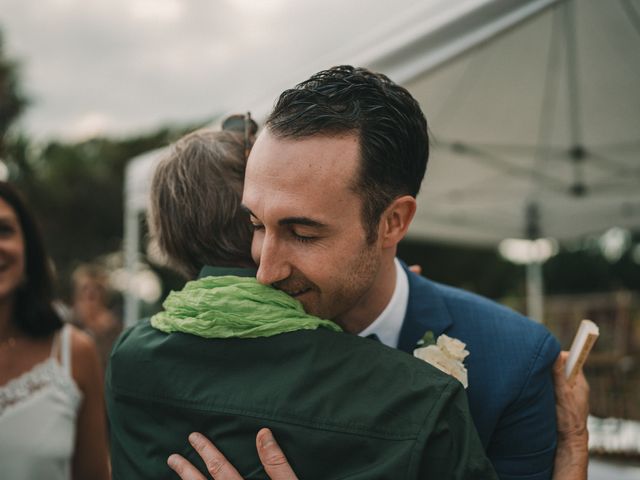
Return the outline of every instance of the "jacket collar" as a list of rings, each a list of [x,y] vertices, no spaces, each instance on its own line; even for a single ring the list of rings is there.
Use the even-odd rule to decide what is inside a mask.
[[[210,276],[227,276],[231,275],[241,277],[255,277],[257,271],[251,268],[233,267],[224,267],[208,266],[208,265],[203,267],[198,276],[199,279]]]
[[[407,265],[401,261],[402,266],[406,271],[409,281],[409,301],[398,344],[398,349],[412,353],[417,343],[427,331],[432,331],[436,338],[443,333],[452,325],[453,321],[440,291],[435,283],[409,271]]]
[[[398,349],[412,353],[417,343],[428,330],[432,331],[436,337],[445,332],[453,323],[447,307],[436,284],[409,271],[407,265],[401,261],[401,265],[407,275],[409,283],[409,298],[407,308],[398,343]],[[204,266],[198,277],[233,275],[243,277],[255,276],[257,270],[249,268]]]

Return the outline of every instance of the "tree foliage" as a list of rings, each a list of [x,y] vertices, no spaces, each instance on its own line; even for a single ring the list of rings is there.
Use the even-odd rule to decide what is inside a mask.
[[[18,67],[16,63],[7,57],[4,46],[4,39],[0,30],[0,158],[4,153],[5,137],[10,127],[16,120],[24,110],[27,104],[27,100],[19,88]]]
[[[169,127],[127,138],[95,138],[79,142],[64,142],[54,141],[41,146],[35,145],[22,135],[11,138],[6,152],[13,180],[25,195],[40,221],[49,253],[54,261],[63,288],[73,268],[80,262],[94,261],[99,256],[122,250],[124,204],[123,191],[125,167],[132,158],[145,152],[164,146],[201,125],[190,125],[179,127]]]

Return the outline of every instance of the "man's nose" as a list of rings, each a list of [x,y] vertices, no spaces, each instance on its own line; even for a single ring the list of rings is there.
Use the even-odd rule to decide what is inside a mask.
[[[260,246],[259,254],[258,269],[256,277],[261,284],[267,285],[271,285],[289,277],[291,273],[291,266],[287,257],[284,246],[273,236],[266,233]]]

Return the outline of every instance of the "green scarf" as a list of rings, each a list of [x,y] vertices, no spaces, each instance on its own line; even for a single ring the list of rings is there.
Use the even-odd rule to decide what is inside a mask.
[[[232,276],[211,276],[188,282],[181,291],[171,292],[163,304],[165,310],[151,317],[151,326],[166,333],[181,332],[207,338],[247,338],[266,337],[292,331],[324,327],[338,332],[342,329],[333,322],[306,314],[300,302],[281,291],[258,283],[256,278]]]

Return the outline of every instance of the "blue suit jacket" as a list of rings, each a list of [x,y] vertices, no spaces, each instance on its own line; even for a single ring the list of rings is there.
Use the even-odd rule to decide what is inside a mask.
[[[399,349],[412,353],[418,340],[430,329],[436,337],[444,333],[466,343],[470,354],[465,361],[468,371],[469,386],[467,391],[472,417],[487,453],[501,479],[521,479],[534,480],[551,478],[556,445],[556,424],[555,401],[551,372],[551,367],[560,350],[559,343],[545,327],[509,309],[477,295],[430,281],[407,270],[410,291],[407,311],[399,339]]]

